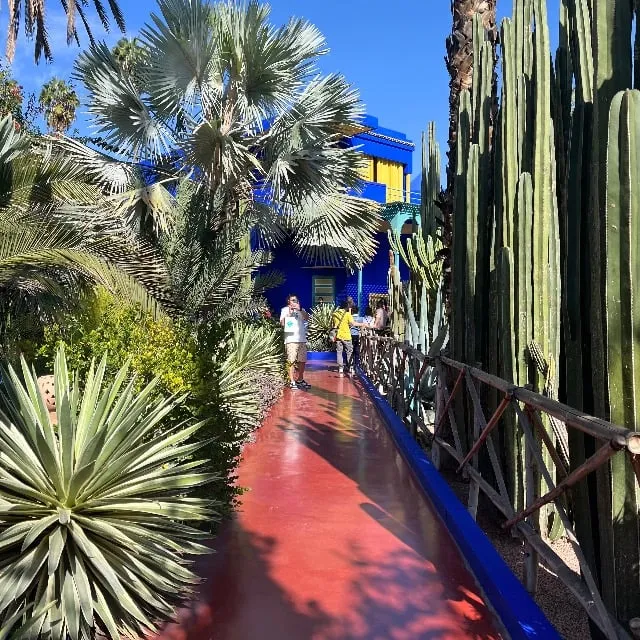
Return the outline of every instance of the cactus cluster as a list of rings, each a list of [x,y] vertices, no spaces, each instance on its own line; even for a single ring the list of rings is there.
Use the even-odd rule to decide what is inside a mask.
[[[640,30],[637,25],[640,3],[627,0],[560,0],[559,45],[554,57],[551,53],[546,0],[514,0],[512,16],[501,23],[499,49],[485,34],[480,20],[474,20],[473,87],[460,95],[454,190],[451,315],[451,350],[456,359],[488,369],[491,373],[632,429],[640,429],[640,304],[633,295],[640,277]],[[579,484],[571,496],[577,534],[608,606],[623,623],[640,614],[640,528],[638,524],[639,498],[633,470],[625,456],[616,456],[612,464],[597,471],[596,482]],[[522,448],[514,416],[506,412],[502,431],[502,459],[514,506],[521,508],[525,493]],[[550,420],[544,424],[573,469],[593,453],[597,444],[581,433],[567,433],[562,424]],[[542,532],[550,535],[553,519],[548,511],[540,521]],[[634,18],[636,65],[632,39]]]
[[[392,328],[396,336],[413,346],[427,352],[440,336],[439,344],[443,343],[447,330],[444,324],[442,293],[442,262],[440,258],[442,243],[440,236],[441,226],[438,221],[438,208],[436,204],[440,190],[441,179],[440,172],[441,161],[439,145],[436,140],[435,123],[429,123],[427,135],[422,138],[422,171],[420,219],[414,221],[419,228],[408,238],[403,241],[399,233],[390,229],[388,233],[391,248],[409,268],[410,277],[408,282],[401,283],[398,268],[391,261],[389,276],[389,288],[392,313]]]

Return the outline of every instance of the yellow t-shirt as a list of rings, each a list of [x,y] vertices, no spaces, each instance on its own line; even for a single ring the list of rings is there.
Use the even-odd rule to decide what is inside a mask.
[[[333,326],[338,329],[336,338],[339,340],[343,340],[348,341],[352,339],[350,328],[350,324],[354,319],[349,311],[341,310],[337,310],[333,315]]]

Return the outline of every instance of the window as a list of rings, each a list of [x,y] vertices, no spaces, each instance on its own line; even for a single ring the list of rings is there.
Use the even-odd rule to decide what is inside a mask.
[[[314,276],[312,282],[313,289],[312,294],[313,305],[319,304],[321,302],[328,304],[335,304],[335,278],[332,276]]]

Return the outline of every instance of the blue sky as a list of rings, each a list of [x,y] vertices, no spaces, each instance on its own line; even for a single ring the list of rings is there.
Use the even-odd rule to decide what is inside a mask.
[[[381,125],[404,132],[417,144],[414,159],[414,173],[418,173],[420,160],[419,152],[420,136],[430,119],[435,121],[444,159],[448,124],[448,75],[444,64],[445,40],[451,28],[450,0],[322,0],[271,0],[273,23],[280,24],[293,15],[307,18],[323,32],[331,52],[320,62],[323,72],[341,72],[358,89],[368,112],[378,117]],[[53,76],[69,77],[79,48],[66,46],[66,19],[58,0],[46,0],[51,41],[55,59],[52,64],[34,65],[33,60],[33,45],[21,37],[13,67],[14,76],[27,91],[39,92],[41,85]],[[155,0],[119,0],[126,18],[128,35],[134,36],[157,6]],[[97,37],[113,45],[120,36],[119,32],[105,33],[91,8],[92,23]],[[557,31],[558,0],[548,0],[549,18],[552,34]],[[512,0],[498,0],[499,17],[511,14]],[[79,128],[84,133],[89,131],[86,119],[80,116]],[[6,20],[6,2],[0,5],[0,21]],[[87,40],[85,36],[81,42],[86,46]]]

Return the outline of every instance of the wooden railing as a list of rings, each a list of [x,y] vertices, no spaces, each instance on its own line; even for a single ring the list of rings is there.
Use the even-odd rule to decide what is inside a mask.
[[[628,634],[607,610],[567,513],[565,495],[568,490],[615,455],[628,455],[633,465],[636,481],[640,481],[640,434],[583,413],[545,396],[514,385],[481,370],[453,360],[443,355],[428,356],[405,343],[363,331],[360,345],[361,365],[368,378],[386,398],[414,438],[429,449],[432,461],[439,469],[441,452],[446,452],[458,463],[457,470],[470,480],[468,510],[475,519],[477,513],[479,492],[483,492],[504,517],[503,527],[520,536],[527,547],[524,581],[529,591],[535,594],[539,557],[572,592],[607,639],[629,638]],[[524,507],[517,511],[508,493],[502,467],[491,433],[500,427],[502,414],[509,408],[516,414],[516,422],[525,442],[526,495]],[[580,565],[581,576],[574,572],[552,549],[536,530],[533,517],[542,507],[550,503],[554,504]],[[545,421],[567,429],[576,429],[595,438],[600,444],[594,455],[570,472],[544,426]],[[457,423],[453,401],[465,395],[473,416],[472,441],[467,448],[463,444],[467,439]],[[488,388],[501,399],[487,421],[481,400]],[[478,465],[479,453],[483,446],[487,449],[493,479],[490,483],[481,473]],[[535,496],[535,469],[546,485],[545,495]]]

